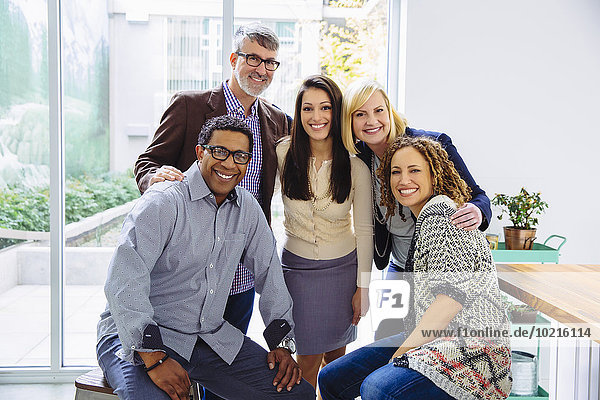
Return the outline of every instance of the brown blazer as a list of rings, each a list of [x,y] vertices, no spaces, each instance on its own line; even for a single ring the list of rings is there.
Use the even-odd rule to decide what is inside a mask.
[[[143,194],[148,187],[150,179],[157,169],[164,165],[171,165],[185,172],[197,159],[195,151],[199,132],[207,119],[227,114],[222,84],[213,89],[205,91],[188,91],[175,94],[169,106],[163,115],[159,126],[149,146],[138,158],[134,167],[134,171],[139,190]],[[276,141],[289,133],[288,123],[285,113],[258,98],[258,114],[260,123],[263,159],[261,183],[263,203],[262,207],[268,221],[270,221],[270,207],[274,188],[277,165],[275,146]]]

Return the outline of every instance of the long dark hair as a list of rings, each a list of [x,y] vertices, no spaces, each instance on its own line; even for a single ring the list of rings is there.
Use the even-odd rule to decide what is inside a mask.
[[[349,197],[351,186],[351,168],[349,154],[343,144],[341,136],[341,117],[342,95],[341,91],[335,82],[326,76],[314,75],[305,79],[296,97],[294,120],[292,127],[290,148],[286,156],[284,164],[282,189],[284,194],[291,199],[302,200],[310,200],[314,194],[310,190],[308,180],[309,160],[311,153],[309,137],[302,125],[301,118],[301,111],[303,96],[306,91],[311,88],[319,89],[326,92],[332,104],[332,117],[329,134],[332,138],[332,165],[329,183],[333,199],[338,203],[342,203]]]

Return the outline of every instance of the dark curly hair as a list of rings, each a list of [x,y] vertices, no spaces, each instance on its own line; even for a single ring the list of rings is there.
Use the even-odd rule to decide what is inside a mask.
[[[404,135],[398,138],[388,147],[384,155],[380,166],[377,170],[377,176],[381,184],[381,205],[387,208],[386,218],[390,217],[394,215],[397,201],[394,197],[390,184],[391,172],[391,162],[395,153],[402,148],[411,147],[418,151],[425,159],[429,165],[432,181],[434,194],[439,195],[446,195],[456,203],[458,208],[471,199],[471,189],[459,175],[452,161],[449,160],[447,153],[438,142],[424,137],[413,137]]]
[[[249,152],[252,153],[253,145],[253,135],[250,129],[245,122],[237,118],[228,115],[224,115],[212,118],[205,122],[198,136],[198,145],[209,144],[214,132],[218,130],[239,132],[244,134],[249,139]]]

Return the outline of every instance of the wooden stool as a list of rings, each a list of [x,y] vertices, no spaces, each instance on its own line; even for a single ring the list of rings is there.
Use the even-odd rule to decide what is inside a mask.
[[[75,400],[107,400],[111,399],[113,400],[117,399],[117,395],[113,393],[113,389],[108,385],[101,369],[99,368],[95,368],[87,373],[78,377],[75,381],[76,392],[75,395]]]
[[[114,400],[118,398],[116,394],[113,393],[113,389],[109,386],[100,368],[95,368],[87,373],[78,377],[75,381],[76,392],[75,395],[75,400]],[[192,400],[199,400],[202,398],[200,385],[196,382],[192,382],[192,386],[190,392]]]

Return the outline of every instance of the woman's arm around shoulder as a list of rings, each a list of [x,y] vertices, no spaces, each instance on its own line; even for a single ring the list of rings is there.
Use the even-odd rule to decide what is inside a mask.
[[[477,184],[455,146],[452,142],[451,138],[446,134],[441,134],[438,139],[448,154],[450,162],[451,160],[459,174],[471,189],[472,193],[472,198],[468,203],[475,204],[481,212],[483,217],[480,223],[477,227],[483,231],[488,227],[492,216],[490,200],[484,190]]]
[[[480,224],[473,225],[470,230],[478,228],[482,231],[488,228],[492,215],[490,201],[484,190],[477,184],[459,153],[457,149],[448,135],[444,133],[426,131],[407,128],[407,134],[413,136],[424,136],[438,141],[447,152],[450,161],[452,161],[458,173],[471,189],[472,193],[472,199],[468,202],[478,207],[481,212],[480,216],[476,216],[477,211],[472,209],[467,208],[464,212],[458,211],[455,218],[468,214],[463,220],[474,219]],[[462,228],[469,229],[467,224],[463,224]],[[456,225],[463,221],[455,221]]]

